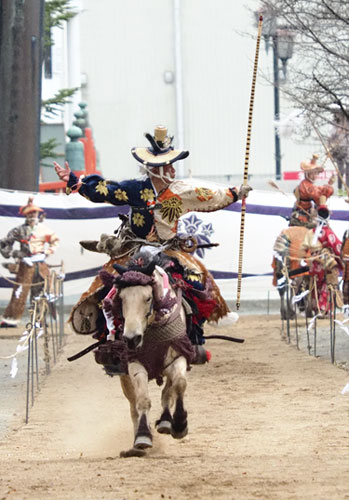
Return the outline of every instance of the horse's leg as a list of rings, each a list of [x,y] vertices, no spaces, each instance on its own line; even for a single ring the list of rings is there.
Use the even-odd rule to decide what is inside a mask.
[[[137,414],[137,421],[134,444],[134,448],[141,449],[152,447],[152,436],[148,421],[148,417],[151,405],[148,388],[148,375],[144,366],[137,362],[133,362],[128,365],[129,376],[135,393],[135,406]]]
[[[134,436],[137,430],[138,424],[138,414],[136,408],[136,398],[134,388],[130,379],[129,375],[120,376],[120,381],[122,390],[125,396],[129,402],[131,418],[133,423],[134,431]]]
[[[286,305],[285,302],[286,302],[285,297],[285,287],[279,287],[278,285],[278,289],[280,300],[280,311],[281,319],[286,321],[287,317]]]
[[[172,381],[168,376],[166,382],[164,389],[162,390],[161,401],[163,411],[159,419],[156,423],[156,428],[159,433],[166,434],[171,434],[172,422],[172,417],[170,411],[172,397],[171,396]]]
[[[292,299],[294,294],[292,286],[292,282],[291,281],[286,285],[287,287],[286,295],[287,299],[287,319],[294,319],[295,315],[295,308],[292,302]]]
[[[184,395],[187,383],[186,379],[187,365],[186,359],[182,356],[176,359],[163,373],[170,378],[172,384],[171,387],[171,392],[175,400],[175,409],[172,418],[171,434],[173,438],[180,439],[185,437],[188,431],[187,417],[187,413],[184,407]]]
[[[134,427],[134,433],[136,433],[138,421],[138,414],[136,408],[136,399],[134,389],[129,376],[128,375],[120,376],[120,381],[123,393],[128,400],[130,405],[130,412]],[[145,450],[137,449],[133,447],[131,449],[120,452],[120,457],[124,458],[131,457],[142,457],[146,454]]]

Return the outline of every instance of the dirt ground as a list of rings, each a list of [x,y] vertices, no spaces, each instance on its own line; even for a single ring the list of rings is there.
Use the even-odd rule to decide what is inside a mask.
[[[189,372],[186,404],[189,416],[189,435],[178,442],[169,436],[154,433],[154,447],[146,458],[119,458],[119,452],[132,446],[132,429],[127,402],[123,397],[117,377],[109,378],[94,361],[91,353],[71,363],[65,359],[90,344],[91,338],[68,335],[64,351],[37,395],[27,425],[23,421],[23,415],[15,417],[0,447],[0,500],[15,499],[52,500],[69,499],[76,500],[221,499],[238,500],[259,499],[278,500],[349,499],[349,426],[348,397],[340,393],[349,380],[349,373],[326,360],[312,357],[280,339],[280,321],[278,316],[242,316],[229,331],[233,336],[245,338],[245,344],[235,344],[212,339],[206,343],[213,356],[208,365],[196,366]],[[160,416],[160,389],[152,381],[150,385],[152,399],[151,424]]]

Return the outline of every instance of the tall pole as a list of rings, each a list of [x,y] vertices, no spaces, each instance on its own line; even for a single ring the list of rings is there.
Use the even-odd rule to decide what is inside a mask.
[[[176,119],[177,137],[176,135],[177,146],[180,150],[184,149],[184,124],[183,101],[183,89],[182,66],[181,30],[181,0],[173,0],[174,28],[174,47],[175,69],[175,88],[176,98],[175,96],[176,104]],[[177,173],[178,178],[182,178],[185,177],[184,165],[182,161],[178,162]]]
[[[278,131],[277,123],[280,119],[280,107],[279,78],[278,45],[278,38],[276,33],[273,37],[273,63],[274,85],[274,118],[275,126],[274,124],[275,147],[275,168],[276,166],[275,174],[276,180],[281,180],[281,154],[280,139]]]
[[[251,140],[252,122],[254,102],[256,81],[257,76],[259,52],[260,48],[260,41],[262,32],[263,18],[261,14],[259,17],[255,56],[251,88],[248,118],[247,132],[245,152],[244,172],[243,179],[243,184],[247,186],[250,150]],[[241,210],[240,232],[239,249],[238,273],[237,288],[237,294],[236,307],[238,311],[240,307],[240,300],[242,276],[243,250],[246,207],[246,198],[242,197]]]
[[[82,4],[82,0],[71,0],[69,8],[78,14],[69,19],[67,26],[67,55],[68,77],[68,87],[71,88],[81,87],[81,57],[80,56],[81,52],[80,43],[80,14],[83,9]],[[70,98],[71,102],[68,106],[68,113],[65,113],[65,125],[67,131],[75,119],[74,114],[79,108],[78,106],[82,99],[81,92],[81,88]]]

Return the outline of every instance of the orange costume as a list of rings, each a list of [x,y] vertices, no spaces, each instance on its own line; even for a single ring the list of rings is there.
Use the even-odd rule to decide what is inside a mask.
[[[328,198],[333,195],[334,190],[331,184],[333,183],[334,179],[330,179],[329,184],[319,186],[315,185],[315,178],[319,173],[323,172],[324,168],[316,163],[318,156],[314,154],[310,162],[301,162],[301,168],[304,173],[305,177],[295,189],[294,192],[297,200],[293,208],[293,209],[289,226],[304,226],[310,228],[315,227],[316,223],[314,220],[314,210],[326,204]]]

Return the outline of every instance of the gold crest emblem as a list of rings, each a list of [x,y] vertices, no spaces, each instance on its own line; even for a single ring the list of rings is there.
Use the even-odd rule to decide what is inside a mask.
[[[108,195],[108,190],[105,179],[104,181],[99,181],[98,184],[95,189],[99,194],[106,196]]]
[[[201,187],[199,188],[195,188],[195,191],[197,195],[197,199],[200,201],[207,201],[213,198],[214,193],[213,192],[211,189]]]
[[[141,197],[142,200],[146,201],[150,201],[154,200],[155,196],[154,190],[146,188],[145,189],[140,191]]]
[[[140,227],[144,226],[145,222],[144,216],[142,214],[138,213],[134,213],[132,217],[132,221],[135,226]]]
[[[175,197],[173,197],[166,200],[163,200],[160,212],[164,220],[168,220],[171,224],[174,221],[179,219],[179,218],[182,214],[182,202],[179,198]]]
[[[120,201],[128,201],[128,197],[126,191],[120,190],[122,189],[116,189],[114,193],[115,198]]]

